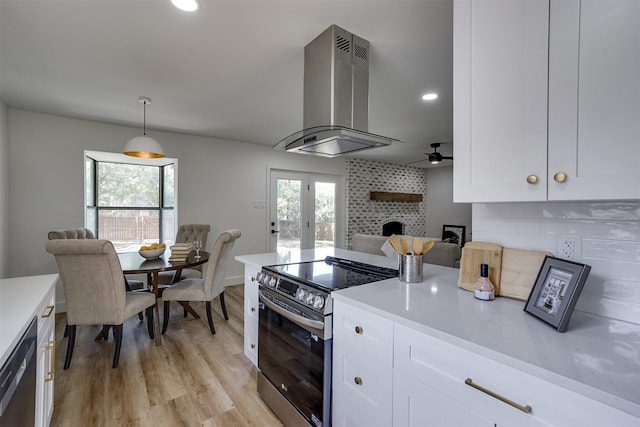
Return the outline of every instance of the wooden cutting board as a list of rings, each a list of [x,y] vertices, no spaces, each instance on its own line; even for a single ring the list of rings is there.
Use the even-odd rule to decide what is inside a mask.
[[[502,265],[500,295],[518,300],[527,301],[530,293],[546,255],[552,255],[548,253],[539,251],[504,248],[502,254]]]
[[[480,264],[488,264],[489,268],[489,278],[495,289],[495,295],[499,295],[501,286],[501,268],[503,247],[495,243],[471,241],[465,244],[462,250],[462,254],[460,262],[460,269],[458,282],[458,286],[466,290],[473,292],[473,287],[480,274]]]

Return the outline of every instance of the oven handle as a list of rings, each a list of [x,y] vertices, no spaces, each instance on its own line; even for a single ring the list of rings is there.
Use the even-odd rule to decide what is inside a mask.
[[[300,316],[285,309],[270,301],[262,296],[262,292],[260,292],[259,299],[264,304],[271,309],[284,317],[294,322],[311,328],[316,329],[322,332],[324,329],[324,322],[310,319]]]

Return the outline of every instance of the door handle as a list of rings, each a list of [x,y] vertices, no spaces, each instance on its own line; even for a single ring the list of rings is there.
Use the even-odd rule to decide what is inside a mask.
[[[271,232],[273,234],[278,233],[281,231],[272,229]]]

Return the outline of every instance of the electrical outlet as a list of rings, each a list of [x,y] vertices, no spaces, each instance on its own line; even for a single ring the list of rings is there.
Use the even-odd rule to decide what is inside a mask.
[[[581,260],[581,236],[574,234],[564,234],[558,235],[557,246],[558,244],[557,253],[557,257],[572,260]]]

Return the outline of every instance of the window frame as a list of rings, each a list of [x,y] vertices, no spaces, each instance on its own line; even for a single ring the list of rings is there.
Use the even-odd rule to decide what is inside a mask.
[[[172,158],[150,159],[137,158],[118,153],[113,153],[85,150],[83,158],[84,164],[83,199],[84,219],[85,227],[93,231],[95,236],[99,238],[100,229],[99,214],[100,210],[113,210],[124,211],[129,210],[158,212],[159,242],[172,242],[178,226],[178,159]],[[159,167],[159,181],[158,189],[159,193],[158,206],[146,207],[118,206],[98,206],[99,195],[98,191],[97,172],[99,163],[113,163]],[[173,206],[165,206],[165,175],[167,166],[173,166],[174,173]],[[166,227],[165,216],[169,211],[173,212],[173,221]],[[90,192],[88,187],[89,181],[92,185]],[[90,166],[86,163],[90,162]]]

